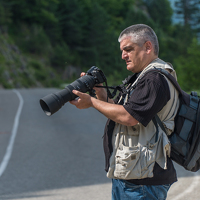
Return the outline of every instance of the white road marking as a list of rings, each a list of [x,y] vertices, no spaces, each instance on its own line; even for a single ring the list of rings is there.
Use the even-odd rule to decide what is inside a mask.
[[[14,124],[12,130],[11,137],[8,145],[7,148],[6,152],[0,166],[0,177],[1,177],[5,170],[7,166],[11,156],[12,152],[15,139],[17,132],[20,116],[23,106],[24,101],[21,95],[18,91],[14,89],[13,92],[17,94],[18,97],[20,102],[19,101],[19,106],[14,120]]]

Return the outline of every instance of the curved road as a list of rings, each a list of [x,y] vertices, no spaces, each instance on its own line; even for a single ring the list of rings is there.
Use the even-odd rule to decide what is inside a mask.
[[[107,179],[104,170],[104,158],[102,140],[103,132],[106,118],[97,111],[91,108],[86,110],[79,110],[68,103],[56,113],[48,118],[39,106],[39,99],[50,93],[59,91],[55,89],[21,89],[19,90],[0,90],[0,200],[83,200],[111,200],[111,181]],[[198,200],[200,193],[198,186],[200,182],[200,173],[189,173],[181,167],[176,165],[179,181],[172,186],[168,195],[168,200]]]

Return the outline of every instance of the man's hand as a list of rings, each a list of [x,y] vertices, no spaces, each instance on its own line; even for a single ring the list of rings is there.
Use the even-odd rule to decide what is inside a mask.
[[[104,101],[108,100],[107,99],[107,93],[105,89],[103,88],[95,87],[93,88],[95,91],[97,99]],[[81,72],[80,77],[84,76],[87,74],[85,72]],[[113,100],[110,99],[109,102],[113,103]],[[97,85],[102,86],[103,86],[103,83]]]
[[[74,105],[78,108],[80,109],[84,109],[88,108],[92,106],[91,98],[92,98],[91,96],[85,93],[80,92],[80,91],[75,90],[71,91],[80,98],[76,98],[75,100],[69,101],[70,103]]]

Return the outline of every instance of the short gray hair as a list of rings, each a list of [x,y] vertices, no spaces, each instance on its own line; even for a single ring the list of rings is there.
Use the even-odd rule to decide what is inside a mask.
[[[139,45],[141,45],[145,43],[146,41],[150,41],[153,45],[154,49],[154,54],[158,56],[159,50],[159,45],[157,37],[153,29],[150,27],[144,24],[135,24],[137,25],[133,25],[129,27],[128,27],[122,31],[118,39],[119,43],[120,42],[126,37],[131,36],[133,41]]]

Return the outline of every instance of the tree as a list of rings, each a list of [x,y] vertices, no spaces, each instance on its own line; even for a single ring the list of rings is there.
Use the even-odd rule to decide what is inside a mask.
[[[60,35],[58,27],[58,20],[55,15],[56,10],[59,3],[59,0],[31,0],[27,1],[21,0],[10,0],[9,2],[11,10],[12,16],[12,26],[10,26],[10,30],[14,36],[19,35],[23,35],[23,37],[27,37],[22,34],[22,33],[27,31],[27,32],[34,27],[38,27],[38,30],[43,29],[46,35],[50,37],[53,42],[55,39],[60,37]]]
[[[200,71],[199,65],[200,61],[200,53],[199,48],[200,50],[200,45],[197,40],[198,39],[193,39],[192,43],[191,44],[188,48],[187,50],[188,54],[187,56],[180,56],[176,59],[175,60],[176,69],[177,73],[178,81],[182,88],[183,89],[187,91],[195,90],[199,90],[200,81],[199,77]]]
[[[15,23],[19,22],[21,23],[22,22],[28,24],[36,23],[41,25],[45,25],[48,23],[57,22],[57,20],[53,12],[57,6],[57,4],[60,2],[57,0],[31,0],[27,1],[21,0],[10,0],[10,4],[12,5],[12,9],[13,19]]]
[[[73,50],[81,46],[84,36],[84,28],[83,28],[86,22],[87,13],[84,13],[83,7],[80,3],[79,0],[60,0],[60,3],[56,12],[56,15],[59,22],[59,26],[61,30],[61,34],[62,38],[70,47]]]
[[[192,27],[190,28],[199,29],[200,27],[199,25],[200,21],[200,0],[176,0],[175,3],[175,12],[176,16],[180,19],[183,19],[183,23],[185,26],[189,25]]]
[[[146,8],[147,6],[147,11],[150,17],[154,21],[157,26],[162,27],[163,30],[167,31],[171,25],[171,20],[173,12],[173,11],[168,0],[145,0]]]
[[[9,3],[5,0],[0,0],[0,28],[3,29],[12,22],[11,18],[12,16],[12,12],[11,14],[10,8],[11,8]]]

